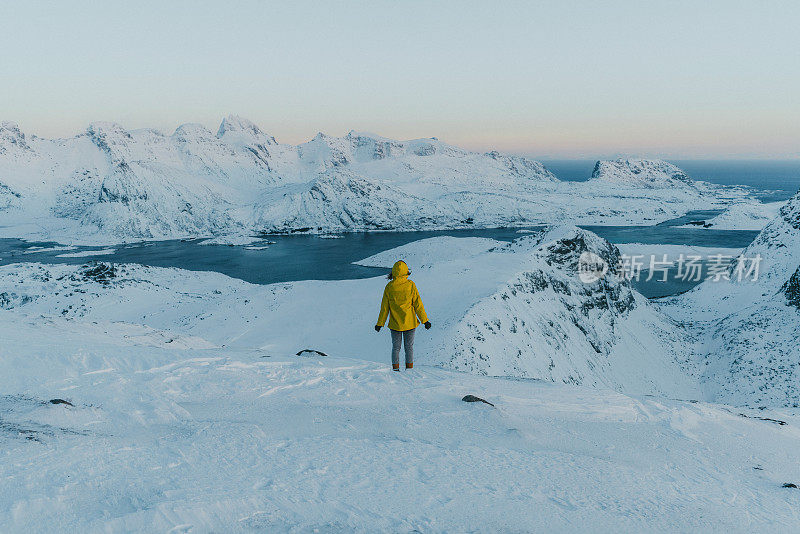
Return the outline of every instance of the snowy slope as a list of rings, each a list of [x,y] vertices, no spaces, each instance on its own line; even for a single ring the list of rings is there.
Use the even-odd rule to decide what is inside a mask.
[[[667,391],[686,399],[700,396],[691,375],[691,342],[678,327],[658,312],[625,281],[608,278],[589,285],[578,280],[575,262],[582,251],[594,251],[613,264],[618,253],[614,246],[587,231],[566,227],[511,243],[444,237],[422,240],[361,262],[388,266],[401,257],[409,263],[435,329],[417,334],[418,361],[483,374],[520,377],[609,388],[634,393],[661,393]],[[13,287],[4,306],[28,313],[96,321],[121,321],[203,338],[216,345],[236,348],[258,347],[271,353],[293,353],[306,348],[386,362],[388,347],[386,334],[372,331],[385,278],[320,282],[313,281],[257,286],[216,274],[126,265],[119,267],[18,264],[0,268],[0,286]],[[435,261],[425,254],[432,249],[439,251]],[[109,273],[108,279],[96,279],[98,274]]]
[[[690,398],[703,398],[750,406],[794,406],[798,397],[796,370],[800,358],[794,340],[800,332],[799,231],[794,227],[796,198],[744,254],[763,254],[759,281],[708,282],[681,296],[652,305],[624,281],[609,277],[588,285],[579,280],[574,266],[578,254],[591,250],[613,265],[618,250],[590,233],[568,227],[518,240],[513,244],[484,239],[441,237],[418,241],[358,262],[387,267],[399,258],[408,261],[435,328],[417,332],[417,363],[439,365],[481,374],[522,377],[608,388],[629,393],[651,393]],[[388,361],[387,335],[371,331],[385,279],[297,282],[259,287],[218,274],[118,265],[111,279],[97,281],[93,267],[27,264],[0,267],[0,307],[35,315],[101,322],[120,321],[192,337],[201,337],[218,347],[259,348],[270,354],[287,354],[308,348],[380,362]]]
[[[796,342],[800,333],[800,308],[797,296],[800,267],[800,193],[784,205],[777,216],[741,254],[746,258],[762,257],[757,281],[749,278],[740,281],[733,271],[730,280],[707,281],[688,293],[665,301],[663,310],[697,329],[705,346],[702,350],[706,355],[704,379],[709,385],[713,398],[729,403],[759,405],[799,406],[800,401],[800,347]]]
[[[4,459],[0,466],[0,530],[6,532],[529,532],[619,532],[667,531],[684,532],[790,532],[799,529],[797,492],[780,485],[800,480],[796,451],[800,435],[797,417],[761,411],[751,415],[789,421],[785,425],[740,414],[722,406],[620,394],[571,386],[483,377],[426,367],[407,373],[393,373],[384,365],[350,359],[270,355],[258,350],[202,349],[185,340],[142,331],[131,340],[131,327],[54,318],[28,317],[0,309],[0,437]],[[480,395],[496,405],[461,403],[464,394]],[[64,399],[73,405],[51,404],[50,399]]]
[[[354,263],[365,266],[391,268],[397,260],[402,260],[416,268],[429,267],[434,264],[457,260],[467,263],[473,258],[493,248],[506,246],[505,242],[488,238],[440,236],[435,238],[424,239],[384,251]]]
[[[482,227],[575,221],[591,224],[651,224],[684,214],[687,210],[721,206],[746,194],[738,190],[694,183],[667,163],[644,160],[603,173],[588,183],[560,183],[541,163],[519,156],[470,152],[433,139],[397,141],[354,131],[341,138],[321,134],[299,146],[282,145],[248,120],[233,116],[224,119],[216,133],[196,124],[184,124],[169,136],[151,129],[129,131],[114,123],[93,122],[83,134],[67,139],[49,140],[23,134],[13,122],[0,124],[0,235],[72,242],[112,243],[129,240],[229,235],[234,239],[260,232],[297,231],[405,230],[429,228]]]

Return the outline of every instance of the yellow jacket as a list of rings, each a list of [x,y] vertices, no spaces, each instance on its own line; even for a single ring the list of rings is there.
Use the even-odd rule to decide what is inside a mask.
[[[383,326],[389,316],[389,329],[399,331],[404,331],[416,328],[421,322],[426,323],[428,319],[418,291],[414,282],[408,279],[409,270],[404,261],[397,261],[392,268],[392,279],[387,283],[383,294],[377,326]]]

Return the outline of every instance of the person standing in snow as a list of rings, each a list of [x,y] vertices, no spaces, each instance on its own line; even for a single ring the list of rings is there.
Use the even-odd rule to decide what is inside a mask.
[[[395,263],[384,290],[378,320],[374,328],[377,333],[384,325],[388,316],[392,342],[392,365],[394,371],[399,371],[399,355],[402,341],[405,351],[406,369],[413,369],[413,348],[415,328],[422,322],[426,329],[431,329],[431,324],[428,319],[417,288],[414,282],[408,279],[410,271],[405,262],[401,260]]]

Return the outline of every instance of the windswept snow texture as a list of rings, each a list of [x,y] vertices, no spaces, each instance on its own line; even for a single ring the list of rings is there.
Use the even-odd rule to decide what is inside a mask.
[[[395,230],[506,226],[574,221],[589,224],[654,224],[699,208],[719,207],[746,194],[742,191],[693,181],[672,165],[662,161],[636,160],[598,163],[595,178],[586,183],[561,183],[540,162],[496,152],[474,153],[431,139],[397,141],[354,131],[341,138],[321,134],[299,146],[282,145],[248,120],[233,115],[225,119],[215,133],[198,124],[183,124],[170,135],[148,129],[129,131],[114,123],[91,123],[85,133],[69,139],[49,140],[23,134],[13,122],[0,124],[0,228],[3,236],[104,244],[130,240],[214,236],[235,239],[264,232]]]
[[[337,357],[266,356],[265,351],[203,348],[184,338],[125,325],[23,316],[0,310],[0,415],[0,437],[4,458],[0,465],[0,531],[9,532],[571,532],[587,529],[606,532],[797,531],[796,491],[779,487],[800,477],[796,456],[799,420],[790,417],[788,426],[742,416],[722,406],[661,399],[629,397],[614,392],[536,382],[489,378],[426,367],[407,373],[392,373],[387,365]],[[461,402],[464,394],[477,394],[497,406]],[[73,406],[48,402],[56,397],[69,401]]]
[[[760,406],[783,406],[798,407],[800,403],[800,312],[798,305],[798,270],[800,266],[800,192],[784,205],[777,216],[741,254],[746,258],[761,258],[757,280],[746,278],[740,281],[732,265],[729,280],[707,281],[685,295],[669,299],[663,305],[664,310],[697,330],[704,346],[702,351],[706,356],[703,379],[710,387],[713,398],[722,402]]]

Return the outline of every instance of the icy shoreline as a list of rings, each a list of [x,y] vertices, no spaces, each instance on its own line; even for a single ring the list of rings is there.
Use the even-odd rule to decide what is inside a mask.
[[[52,220],[21,223],[15,219],[15,213],[0,212],[0,238],[18,239],[32,243],[48,242],[61,246],[86,246],[109,247],[139,243],[180,240],[204,240],[213,245],[240,245],[249,244],[268,239],[272,236],[313,235],[317,236],[351,234],[409,233],[427,231],[480,230],[507,229],[523,229],[552,225],[554,221],[545,219],[500,225],[463,225],[413,226],[388,229],[360,228],[337,229],[326,227],[296,229],[292,231],[262,231],[251,234],[223,234],[219,235],[199,234],[180,234],[156,237],[121,239],[113,235],[87,234],[83,228],[76,235],[70,234],[75,228],[50,230],[46,228],[53,223]],[[620,227],[657,226],[674,219],[686,216],[693,211],[717,208],[723,204],[712,204],[707,206],[687,208],[684,212],[679,212],[654,218],[646,215],[639,219],[626,217],[621,215],[617,218],[591,216],[575,219],[574,225],[583,226],[611,226]],[[739,225],[733,224],[713,229],[738,230],[752,230],[761,229],[768,219],[759,226],[752,223]],[[679,228],[694,228],[697,226],[685,225]]]

